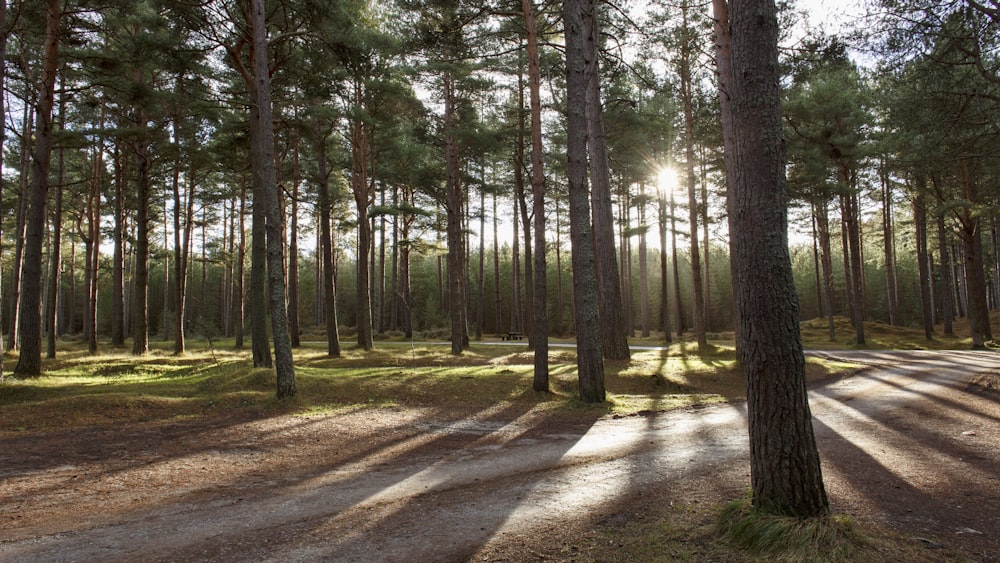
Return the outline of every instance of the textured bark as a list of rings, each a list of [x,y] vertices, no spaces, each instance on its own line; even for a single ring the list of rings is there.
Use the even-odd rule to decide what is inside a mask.
[[[284,266],[281,212],[275,169],[273,123],[272,118],[270,73],[267,60],[267,33],[265,27],[264,0],[251,0],[251,14],[253,41],[253,102],[250,107],[256,107],[256,111],[251,111],[251,130],[257,131],[251,140],[254,175],[258,177],[264,199],[266,226],[267,272],[276,376],[277,380],[276,393],[278,398],[287,398],[296,395],[295,374],[288,328],[285,298],[286,284]]]
[[[518,133],[515,141],[516,147],[515,198],[516,212],[520,210],[520,224],[522,228],[524,247],[523,283],[524,295],[524,300],[521,304],[520,312],[523,325],[523,330],[526,335],[529,350],[534,350],[534,285],[533,276],[534,270],[532,240],[531,233],[532,227],[528,207],[524,175],[525,167],[525,144],[526,130],[524,105],[524,79],[523,66],[520,66],[518,77],[519,114],[518,123]]]
[[[572,248],[574,315],[577,346],[578,386],[581,399],[585,402],[601,402],[605,401],[604,372],[601,348],[601,337],[593,240],[586,168],[587,152],[587,117],[585,111],[587,83],[586,43],[593,39],[589,29],[584,26],[584,0],[566,0],[563,5],[566,45],[567,89],[567,145],[570,225]]]
[[[787,242],[787,206],[786,155],[782,132],[777,38],[778,30],[776,9],[773,0],[735,0],[731,5],[733,87],[730,110],[734,152],[725,156],[735,184],[730,185],[730,227],[734,285],[737,295],[736,326],[741,344],[738,355],[747,377],[747,405],[750,436],[752,496],[754,507],[760,511],[802,518],[827,514],[828,508],[806,392],[802,345],[798,327],[799,310]]]
[[[612,206],[606,136],[603,122],[599,62],[599,46],[600,30],[597,7],[595,0],[582,0],[581,13],[581,23],[585,41],[582,54],[585,66],[586,92],[585,102],[587,125],[587,148],[589,153],[590,165],[592,218],[599,299],[601,332],[603,352],[607,359],[622,360],[630,358],[625,317],[625,304],[623,300],[615,251],[614,214]]]
[[[535,278],[534,294],[528,301],[533,304],[534,321],[533,326],[534,364],[533,389],[540,392],[549,391],[548,350],[548,337],[546,243],[544,156],[542,134],[538,41],[534,9],[532,0],[521,0],[526,25],[527,39],[531,144],[531,180],[533,199],[534,233],[534,270],[537,274]]]
[[[299,250],[298,245],[299,227],[298,222],[299,206],[299,185],[300,181],[299,160],[299,136],[297,132],[293,132],[293,167],[291,183],[291,207],[289,223],[288,258],[288,324],[291,347],[300,347],[299,298]]]
[[[464,197],[459,167],[457,140],[455,136],[454,123],[456,108],[455,80],[451,73],[445,73],[444,80],[445,103],[444,126],[446,161],[446,192],[448,255],[448,270],[447,275],[449,314],[451,322],[451,353],[459,356],[468,347],[465,341],[466,336],[465,315],[466,300],[465,281],[465,239],[463,235],[463,221]]]
[[[42,250],[46,219],[45,208],[49,182],[48,178],[53,142],[52,116],[55,84],[59,57],[60,5],[59,0],[48,0],[47,4],[43,62],[41,80],[38,85],[34,148],[31,169],[31,181],[27,197],[28,201],[26,217],[21,315],[21,349],[14,374],[21,377],[36,377],[41,375],[41,310]]]

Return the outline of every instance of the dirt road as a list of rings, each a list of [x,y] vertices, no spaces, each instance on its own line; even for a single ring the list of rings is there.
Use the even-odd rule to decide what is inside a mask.
[[[735,404],[618,418],[571,420],[543,411],[501,407],[460,417],[423,410],[367,410],[335,416],[239,421],[228,424],[175,424],[0,438],[0,561],[222,560],[463,561],[493,553],[513,541],[530,543],[535,535],[582,523],[608,521],[630,502],[655,495],[664,502],[708,496],[737,497],[750,483],[744,404]],[[817,386],[810,395],[828,491],[835,509],[937,542],[961,546],[992,561],[1000,551],[1000,355],[990,352],[839,352],[823,354],[873,365],[851,377]]]

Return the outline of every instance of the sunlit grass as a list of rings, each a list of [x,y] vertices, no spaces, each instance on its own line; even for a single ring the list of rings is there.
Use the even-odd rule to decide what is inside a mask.
[[[293,414],[315,415],[361,408],[427,408],[447,410],[472,410],[507,404],[566,413],[623,414],[727,401],[742,398],[742,381],[731,348],[717,347],[698,355],[680,345],[666,350],[638,351],[628,362],[606,362],[607,403],[588,406],[578,400],[576,356],[573,348],[551,348],[549,356],[550,393],[532,391],[533,355],[522,346],[496,346],[474,343],[471,350],[460,356],[451,355],[447,344],[380,343],[372,352],[347,344],[338,358],[328,358],[324,346],[313,343],[295,351],[297,395],[289,400],[276,400],[274,370],[252,368],[248,352],[224,348],[216,341],[210,349],[204,342],[192,346],[181,356],[157,347],[143,358],[122,352],[91,356],[74,345],[65,345],[57,360],[45,362],[46,372],[41,378],[22,380],[8,377],[0,389],[0,431],[70,428],[197,417]]]

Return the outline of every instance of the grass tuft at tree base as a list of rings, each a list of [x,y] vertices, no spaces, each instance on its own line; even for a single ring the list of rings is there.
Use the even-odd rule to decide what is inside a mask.
[[[857,528],[853,519],[844,515],[833,515],[805,519],[775,515],[754,509],[748,497],[729,503],[722,509],[717,526],[720,535],[733,546],[754,556],[762,556],[783,561],[814,561],[835,562],[880,561],[884,558],[875,548],[871,540]]]

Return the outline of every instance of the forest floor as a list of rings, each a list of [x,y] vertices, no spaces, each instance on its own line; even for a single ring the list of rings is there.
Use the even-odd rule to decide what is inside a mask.
[[[470,410],[395,405],[312,415],[209,417],[61,430],[0,432],[0,561],[134,561],[138,560],[345,561],[744,561],[754,557],[720,540],[714,525],[723,503],[745,496],[750,481],[744,402],[732,402],[622,414],[542,409],[535,404],[514,402]],[[1000,561],[1000,354],[992,352],[837,352],[823,354],[868,367],[811,384],[810,397],[827,490],[833,512],[850,517],[869,542],[853,559]]]

